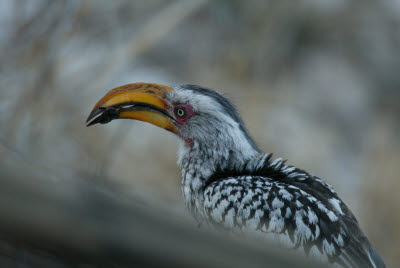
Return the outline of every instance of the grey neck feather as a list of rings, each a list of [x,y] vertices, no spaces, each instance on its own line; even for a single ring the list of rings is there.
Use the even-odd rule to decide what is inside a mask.
[[[196,218],[199,218],[198,210],[202,208],[203,198],[203,192],[204,186],[216,170],[221,169],[233,169],[241,167],[244,162],[260,155],[260,151],[252,146],[251,144],[238,146],[235,141],[226,137],[229,132],[221,133],[221,137],[214,137],[212,143],[203,143],[195,140],[192,147],[187,146],[183,141],[180,144],[178,155],[178,164],[181,168],[182,182],[181,186],[186,205]]]
[[[194,85],[186,85],[177,88],[170,93],[169,97],[173,103],[186,103],[191,105],[198,115],[188,120],[185,125],[180,128],[181,137],[193,140],[193,146],[189,147],[182,140],[178,154],[178,163],[181,169],[182,177],[182,190],[186,204],[192,212],[202,208],[204,186],[217,169],[233,169],[240,166],[246,161],[256,156],[262,154],[249,134],[235,107],[226,97],[219,93],[210,89]]]

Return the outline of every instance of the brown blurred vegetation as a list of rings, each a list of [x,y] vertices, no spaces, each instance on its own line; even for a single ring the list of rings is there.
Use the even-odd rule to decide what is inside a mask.
[[[134,196],[145,202],[164,207],[180,215],[185,213],[181,198],[179,171],[176,165],[175,137],[153,126],[131,121],[113,122],[107,125],[84,128],[84,121],[95,102],[111,88],[127,83],[143,81],[177,85],[187,83],[198,84],[220,90],[233,100],[260,147],[324,179],[334,187],[358,218],[362,227],[383,256],[388,267],[400,266],[400,199],[397,193],[400,188],[400,1],[352,1],[332,0],[284,1],[123,1],[44,1],[5,0],[0,3],[1,20],[0,43],[0,162],[14,169],[26,168],[29,180],[29,167],[34,167],[39,175],[61,185],[71,177],[85,177],[106,188],[123,185]]]

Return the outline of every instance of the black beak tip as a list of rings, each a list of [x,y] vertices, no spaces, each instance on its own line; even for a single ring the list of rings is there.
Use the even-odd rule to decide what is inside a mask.
[[[102,115],[104,111],[104,109],[102,109],[99,107],[91,112],[86,121],[86,127],[88,127],[96,124],[100,122]]]
[[[92,126],[93,125],[97,123],[99,123],[95,121],[97,120],[92,118],[94,118],[94,116],[92,112],[87,119],[86,122],[86,127]]]
[[[86,121],[86,127],[87,127],[100,123],[100,124],[104,124],[108,123],[113,120],[119,118],[119,113],[120,109],[117,109],[113,107],[103,108],[105,107],[100,107],[91,112]]]
[[[97,123],[93,122],[88,122],[88,119],[86,122],[86,127],[92,126],[93,125]]]

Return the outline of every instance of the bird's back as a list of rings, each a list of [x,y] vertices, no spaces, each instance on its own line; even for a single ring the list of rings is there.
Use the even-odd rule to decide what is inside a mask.
[[[339,198],[332,188],[320,179],[294,167],[285,165],[284,161],[277,159],[271,163],[271,155],[266,154],[262,157],[245,163],[241,168],[217,170],[204,187],[204,216],[210,222],[217,226],[243,232],[247,232],[278,241],[285,247],[292,248],[303,248],[306,254],[333,263],[347,267],[386,267],[375,249],[370,243],[361,230],[356,219],[347,207]]]

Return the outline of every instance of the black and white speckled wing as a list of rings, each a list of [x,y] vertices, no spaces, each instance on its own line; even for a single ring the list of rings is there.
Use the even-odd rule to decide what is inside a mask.
[[[271,163],[269,154],[262,158],[248,163],[239,171],[218,171],[204,189],[204,213],[210,222],[219,227],[248,232],[255,232],[262,236],[280,241],[283,246],[291,248],[303,248],[307,255],[347,267],[385,267],[378,254],[362,232],[354,216],[329,185],[318,178],[294,167],[284,165],[284,161],[278,159]]]

